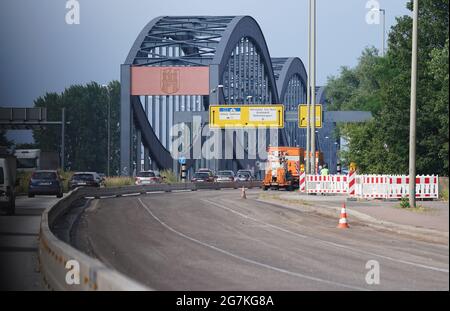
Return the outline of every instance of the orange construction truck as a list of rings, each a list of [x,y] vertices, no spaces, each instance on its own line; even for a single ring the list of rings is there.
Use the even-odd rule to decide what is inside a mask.
[[[266,172],[263,182],[263,190],[274,189],[285,189],[288,191],[292,191],[299,186],[299,177],[300,165],[304,163],[304,149],[297,147],[269,147],[267,150],[268,154]]]

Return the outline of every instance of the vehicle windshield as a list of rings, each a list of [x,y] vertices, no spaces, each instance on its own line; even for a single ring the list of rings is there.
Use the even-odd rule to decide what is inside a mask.
[[[148,172],[142,171],[144,172],[139,172],[137,175],[137,177],[155,177],[155,173],[153,172],[146,171]]]
[[[3,167],[0,167],[0,184],[3,184],[4,182],[4,174]]]
[[[194,178],[208,178],[209,176],[209,174],[205,172],[197,172],[199,173],[195,173]]]
[[[240,172],[239,174],[238,172],[238,177],[247,177],[252,176],[247,172]]]
[[[36,172],[32,174],[32,179],[49,180],[53,180],[57,179],[57,174],[54,172]]]
[[[217,174],[220,176],[233,176],[233,172],[229,171],[221,171]]]
[[[72,178],[74,180],[94,180],[94,175],[92,174],[74,174]]]

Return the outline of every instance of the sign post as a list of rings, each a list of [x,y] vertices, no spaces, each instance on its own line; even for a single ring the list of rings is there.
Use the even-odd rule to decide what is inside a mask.
[[[181,166],[181,178],[182,182],[186,182],[187,173],[186,166],[186,158],[184,157],[180,157],[178,161]]]

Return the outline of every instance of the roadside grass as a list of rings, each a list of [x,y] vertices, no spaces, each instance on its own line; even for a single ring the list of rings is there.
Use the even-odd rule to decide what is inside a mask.
[[[440,177],[439,180],[439,196],[441,200],[446,201],[448,202],[449,200],[448,195],[449,197],[449,178],[447,177]]]
[[[273,194],[267,193],[263,193],[258,196],[259,199],[266,199],[279,201],[292,204],[298,204],[306,206],[312,206],[312,204],[304,200],[298,199],[290,199],[282,198],[280,194]]]
[[[425,207],[424,206],[420,204],[416,204],[416,207],[412,209],[409,203],[409,199],[405,197],[405,198],[400,199],[400,200],[399,204],[394,205],[395,208],[399,208],[400,209],[418,213],[422,213],[431,211],[433,209]]]
[[[180,182],[180,181],[177,174],[176,174],[171,170],[163,170],[160,173],[161,178],[162,176],[162,182],[165,183],[171,184]]]
[[[116,176],[112,177],[106,177],[104,184],[106,188],[125,186],[129,186],[134,184],[134,181],[132,177]]]
[[[28,187],[29,181],[31,177],[32,172],[18,172],[17,175],[18,184],[15,189],[16,193],[19,194],[26,194],[28,191]]]

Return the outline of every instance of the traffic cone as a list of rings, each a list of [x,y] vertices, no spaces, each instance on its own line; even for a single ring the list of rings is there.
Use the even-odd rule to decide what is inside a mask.
[[[241,193],[241,197],[242,199],[246,199],[247,197],[246,196],[245,187],[242,187]]]
[[[340,220],[339,221],[338,228],[344,229],[349,228],[348,222],[347,220],[346,207],[344,202],[342,209],[341,210]]]

